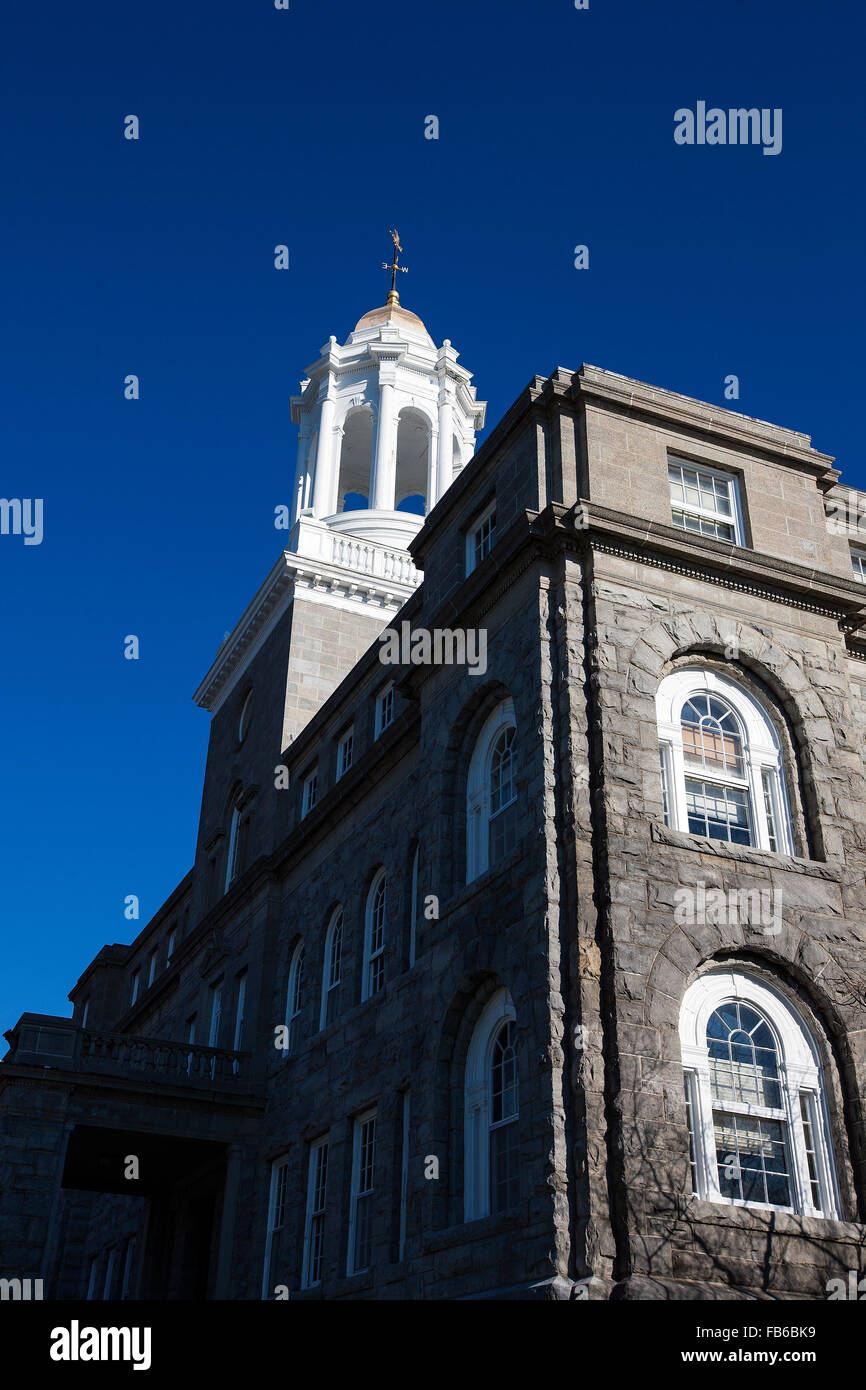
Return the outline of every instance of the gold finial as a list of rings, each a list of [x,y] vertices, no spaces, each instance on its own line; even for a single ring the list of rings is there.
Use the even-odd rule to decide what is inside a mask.
[[[383,262],[382,268],[391,271],[391,288],[387,298],[387,305],[399,305],[399,295],[396,289],[396,275],[398,271],[407,273],[408,267],[399,265],[398,257],[403,251],[399,238],[399,234],[396,229],[389,231],[394,243],[394,259],[390,265]]]

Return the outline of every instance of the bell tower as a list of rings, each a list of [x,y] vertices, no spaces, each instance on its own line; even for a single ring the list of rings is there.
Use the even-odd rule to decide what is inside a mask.
[[[384,306],[365,313],[343,346],[332,336],[291,400],[292,419],[299,427],[294,493],[294,527],[289,550],[341,561],[357,553],[349,539],[403,553],[424,519],[474,452],[475,434],[484,424],[486,404],[476,400],[470,373],[460,365],[450,339],[437,348],[420,317],[400,304],[395,277],[408,268],[398,263],[402,248],[395,230],[393,261],[382,266],[391,273],[391,288]]]

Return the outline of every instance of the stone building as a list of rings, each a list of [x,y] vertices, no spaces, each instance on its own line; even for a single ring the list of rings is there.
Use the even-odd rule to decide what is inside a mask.
[[[866,559],[850,541],[865,505],[804,435],[588,366],[533,380],[474,454],[485,411],[448,340],[439,348],[394,293],[340,345],[332,337],[291,403],[299,437],[289,544],[225,642],[195,695],[212,722],[193,868],[131,945],[105,945],[72,988],[73,1019],[23,1014],[0,1071],[0,1273],[44,1279],[48,1298],[827,1298],[829,1281],[860,1269],[866,1210],[863,1109],[866,1080],[866,695]],[[400,665],[381,662],[385,627],[403,639]]]

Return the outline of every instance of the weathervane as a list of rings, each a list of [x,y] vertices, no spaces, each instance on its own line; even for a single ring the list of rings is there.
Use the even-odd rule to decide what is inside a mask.
[[[391,271],[391,288],[387,300],[388,304],[399,304],[399,296],[396,290],[396,275],[398,271],[407,273],[408,267],[399,265],[398,257],[403,251],[399,238],[399,232],[395,229],[389,232],[394,243],[394,259],[390,265],[383,262],[382,268]]]

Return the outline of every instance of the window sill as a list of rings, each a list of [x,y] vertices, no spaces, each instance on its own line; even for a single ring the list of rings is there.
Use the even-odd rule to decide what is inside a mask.
[[[655,842],[695,852],[783,871],[798,873],[834,882],[840,882],[843,874],[843,865],[801,858],[748,847],[733,845],[728,842],[716,840],[669,828],[662,823],[653,821],[651,825],[651,837]]]
[[[866,1240],[866,1228],[863,1224],[830,1217],[801,1215],[779,1209],[731,1203],[713,1202],[694,1195],[681,1194],[676,1197],[678,1214],[690,1223],[766,1232],[771,1230],[775,1235],[807,1238],[822,1241],[832,1240],[860,1245]]]
[[[459,1245],[468,1244],[498,1236],[506,1236],[515,1230],[524,1228],[526,1223],[525,1216],[516,1208],[508,1212],[476,1218],[442,1230],[424,1233],[422,1253],[427,1255]]]

